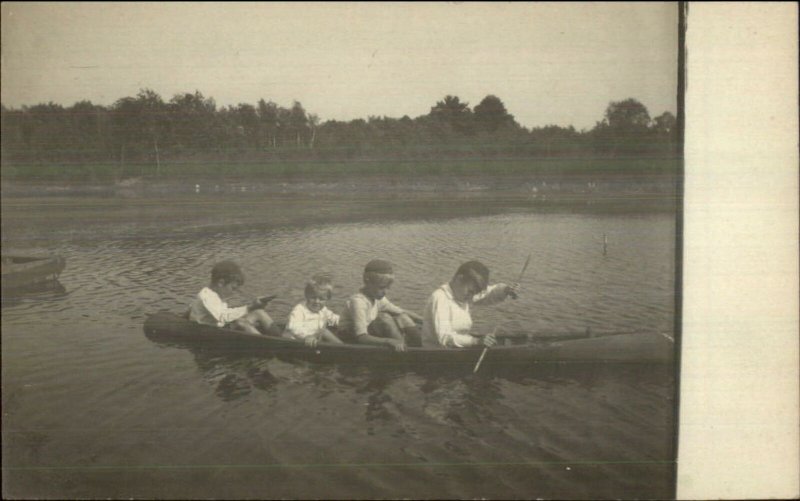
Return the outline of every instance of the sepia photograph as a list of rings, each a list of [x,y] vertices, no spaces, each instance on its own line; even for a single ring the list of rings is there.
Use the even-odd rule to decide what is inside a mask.
[[[287,3],[3,2],[2,15],[2,497],[14,499],[675,499],[678,464],[684,173],[683,98],[685,3]]]

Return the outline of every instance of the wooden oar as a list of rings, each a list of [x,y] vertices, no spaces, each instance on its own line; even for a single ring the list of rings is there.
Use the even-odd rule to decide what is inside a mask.
[[[276,295],[271,295],[267,296],[259,297],[257,299],[260,304],[264,307],[270,302],[278,296]]]
[[[474,368],[473,373],[473,374],[478,372],[476,371],[478,371],[482,361],[487,352],[488,348],[489,347],[484,347],[484,348]],[[494,330],[491,335],[495,335],[497,331],[497,327],[496,326]]]
[[[518,277],[517,283],[519,283],[523,277],[524,274],[529,264],[531,259],[532,253],[529,253],[529,254]],[[517,294],[513,292],[510,294],[513,299],[517,299]]]
[[[255,299],[262,307],[266,307],[267,304],[279,296],[275,295],[268,295],[266,296],[256,296]],[[245,296],[251,298],[255,295],[251,291],[247,289],[243,290],[240,287],[239,292],[240,297]]]
[[[484,347],[480,356],[474,368],[473,373],[477,373],[481,363],[485,356],[488,350],[488,346]],[[517,283],[520,282],[529,264],[531,259],[532,253],[529,254],[523,266],[518,278]],[[517,299],[517,293],[511,292],[510,296],[514,299]],[[492,334],[495,335],[497,331],[497,327],[496,326]]]

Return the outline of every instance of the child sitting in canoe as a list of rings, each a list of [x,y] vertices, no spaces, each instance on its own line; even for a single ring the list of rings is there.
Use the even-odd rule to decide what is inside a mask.
[[[419,315],[395,306],[384,296],[395,280],[392,265],[387,261],[376,259],[366,265],[363,276],[363,288],[347,300],[339,322],[339,336],[349,342],[389,346],[398,351],[404,351],[407,346],[421,346],[421,334],[414,322],[423,320]]]
[[[329,278],[318,274],[306,285],[304,293],[305,300],[294,307],[291,312],[284,333],[285,337],[301,340],[308,346],[315,347],[319,341],[338,344],[343,342],[328,329],[339,324],[339,316],[330,311],[326,306],[327,301],[331,299],[333,287]]]
[[[469,261],[460,266],[451,280],[434,291],[427,302],[424,312],[423,331],[425,338],[442,346],[459,348],[480,345],[491,347],[497,342],[493,334],[480,337],[471,335],[472,321],[470,311],[470,305],[488,305],[502,302],[509,296],[516,296],[519,291],[519,284],[508,285],[501,283],[489,286],[489,269],[479,261]]]
[[[265,334],[274,335],[279,334],[273,326],[273,321],[263,308],[271,298],[256,298],[246,306],[229,307],[226,299],[233,295],[240,286],[244,284],[244,276],[239,266],[231,261],[223,261],[214,265],[211,272],[211,283],[199,292],[190,307],[189,319],[197,323],[221,327],[229,327],[255,334]]]

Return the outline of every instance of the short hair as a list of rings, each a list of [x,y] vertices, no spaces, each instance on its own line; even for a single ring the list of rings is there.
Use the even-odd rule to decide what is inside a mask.
[[[320,273],[313,276],[310,281],[306,284],[304,292],[305,297],[307,298],[312,296],[312,294],[317,297],[323,294],[325,294],[328,300],[332,298],[332,288],[333,290],[332,280],[329,274],[325,273]]]
[[[380,259],[374,259],[368,263],[365,267],[365,273],[372,272],[382,274],[393,274],[393,268],[390,262]]]
[[[474,260],[466,262],[459,266],[458,270],[456,271],[455,276],[461,275],[463,277],[471,278],[479,287],[482,291],[487,288],[489,280],[489,269],[481,262]]]
[[[380,286],[391,284],[394,280],[394,274],[390,273],[381,273],[369,271],[364,273],[363,278],[364,283],[372,284],[376,284]]]
[[[363,277],[365,283],[381,284],[391,283],[394,279],[393,268],[390,262],[380,259],[374,259],[365,266]]]
[[[240,267],[234,262],[229,260],[225,260],[214,265],[211,272],[211,280],[213,284],[221,281],[227,284],[233,283],[237,283],[240,285],[244,285],[244,275]]]

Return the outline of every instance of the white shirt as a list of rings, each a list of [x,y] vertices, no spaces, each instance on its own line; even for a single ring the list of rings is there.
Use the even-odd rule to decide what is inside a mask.
[[[339,316],[330,311],[327,307],[323,307],[319,312],[314,312],[309,309],[305,301],[296,305],[292,310],[289,316],[285,333],[297,339],[302,339],[313,335],[322,329],[339,324]]]
[[[472,325],[470,310],[470,304],[494,304],[506,298],[505,290],[497,285],[493,285],[467,302],[459,302],[454,299],[452,290],[448,282],[432,293],[425,307],[423,318],[423,336],[428,339],[442,346],[453,347],[464,347],[477,345],[478,339],[469,335]]]
[[[219,295],[208,287],[204,287],[198,294],[190,308],[190,312],[189,319],[199,323],[221,327],[246,315],[249,312],[247,306],[231,308],[226,302],[221,299]]]

